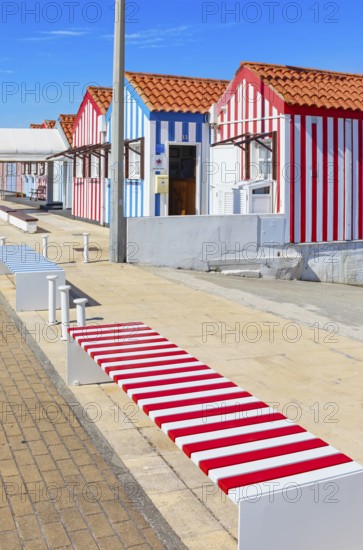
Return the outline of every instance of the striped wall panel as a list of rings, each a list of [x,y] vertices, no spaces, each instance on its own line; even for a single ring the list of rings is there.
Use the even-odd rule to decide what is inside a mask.
[[[291,162],[296,168],[290,171],[290,182],[293,199],[291,207],[291,242],[302,243],[363,239],[363,128],[362,121],[339,118],[294,115],[290,128]]]
[[[101,134],[98,123],[98,117],[99,113],[94,106],[92,102],[89,99],[85,104],[76,124],[74,131],[73,146],[77,147],[94,144],[101,143]]]
[[[201,143],[203,139],[203,126],[206,126],[201,122],[182,122],[179,115],[179,120],[165,121],[157,120],[155,124],[155,140],[156,146],[160,145],[164,145],[168,142],[189,143]]]
[[[124,215],[127,217],[140,217],[144,216],[144,194],[145,184],[144,180],[125,180],[124,190],[125,204]],[[104,187],[105,191],[105,216],[104,220],[106,224],[110,224],[110,213],[111,191],[111,179],[106,179]]]

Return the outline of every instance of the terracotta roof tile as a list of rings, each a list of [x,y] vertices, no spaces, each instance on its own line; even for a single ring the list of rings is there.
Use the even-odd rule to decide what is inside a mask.
[[[61,114],[59,117],[59,121],[62,128],[66,136],[69,143],[72,144],[72,139],[73,127],[76,117],[76,115],[69,115]]]
[[[55,127],[56,121],[54,120],[45,120],[43,124],[43,128],[48,129],[53,129]]]
[[[229,81],[202,78],[198,78],[179,76],[142,73],[126,72],[125,75],[127,79],[141,97],[151,111],[202,113],[208,112],[212,104],[216,102],[221,96],[227,87]]]
[[[30,124],[30,128],[33,129],[43,129],[43,122],[42,124],[38,124],[32,123],[34,124]]]
[[[284,100],[287,104],[302,107],[311,107],[357,111],[363,111],[363,75],[328,71],[324,70],[262,63],[242,62],[237,73],[246,67],[252,71],[273,88]]]
[[[89,86],[88,91],[100,109],[102,114],[106,114],[107,111],[111,103],[112,99],[112,88],[106,87],[99,87]]]

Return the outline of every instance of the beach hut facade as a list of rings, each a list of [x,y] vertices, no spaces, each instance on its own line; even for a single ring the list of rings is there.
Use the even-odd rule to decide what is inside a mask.
[[[213,129],[211,160],[217,166],[211,178],[211,200],[213,213],[270,213],[284,215],[286,222],[286,242],[297,243],[344,241],[363,239],[363,75],[356,75],[295,67],[248,62],[242,64],[224,94],[211,110]]]

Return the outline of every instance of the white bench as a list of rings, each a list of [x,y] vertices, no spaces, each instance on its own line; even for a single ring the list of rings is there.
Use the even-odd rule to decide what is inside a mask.
[[[0,219],[4,221],[9,222],[9,214],[17,211],[15,211],[15,210],[5,206],[0,206]]]
[[[67,346],[67,384],[87,384],[114,381],[197,466],[239,506],[239,550],[283,550],[291,548],[295,550],[360,550],[363,546],[363,524],[361,517],[363,506],[363,468],[348,457],[293,422],[166,339],[143,323],[123,324],[70,328]]]
[[[38,219],[30,215],[23,211],[14,211],[8,213],[8,222],[13,225],[26,232],[31,234],[36,233],[37,229],[37,225]]]
[[[46,278],[49,275],[58,275],[57,287],[65,284],[65,273],[63,269],[56,264],[37,253],[31,248],[24,244],[18,245],[8,245],[0,247],[0,260],[11,273],[15,274],[16,294],[16,311],[25,311],[48,310],[48,282]],[[60,308],[60,295],[57,289],[56,300],[56,307]]]

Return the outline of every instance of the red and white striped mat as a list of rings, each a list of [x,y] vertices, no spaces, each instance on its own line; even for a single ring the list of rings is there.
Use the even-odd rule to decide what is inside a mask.
[[[288,484],[306,485],[359,471],[363,468],[351,459],[290,420],[177,346],[143,323],[130,323],[70,328],[69,334],[94,360],[176,444],[195,464],[233,500],[237,502],[246,495],[250,486],[258,486],[260,494],[269,493],[272,483],[275,490],[282,489]]]

